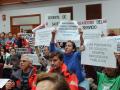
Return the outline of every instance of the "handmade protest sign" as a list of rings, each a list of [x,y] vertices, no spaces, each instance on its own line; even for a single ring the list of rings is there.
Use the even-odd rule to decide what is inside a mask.
[[[120,52],[120,35],[116,36],[111,36],[105,37],[106,39],[111,40],[115,40],[117,44],[117,52]]]
[[[45,29],[41,29],[36,31],[35,34],[35,46],[41,46],[39,45],[49,46],[51,39],[52,35],[51,37],[51,30],[46,28]]]
[[[97,66],[108,67],[115,68],[116,66],[116,59],[114,53],[115,52],[117,51],[117,44],[115,40],[110,40],[103,38],[99,39],[95,39],[87,41],[87,43],[85,45],[86,49],[85,47],[85,51],[82,52],[81,57],[81,63],[83,64]]]
[[[56,36],[56,40],[59,41],[63,41],[63,42],[68,40],[72,40],[75,41],[79,40],[78,26],[77,22],[75,21],[61,21],[58,27],[57,35]]]
[[[83,36],[85,40],[88,39],[93,39],[102,37],[107,35],[107,21],[102,19],[98,19],[96,20],[88,20],[80,21],[78,22],[79,28],[81,28],[83,31],[84,36],[83,34]]]
[[[46,27],[57,27],[59,25],[60,21],[70,20],[70,13],[60,13],[58,14],[47,14],[45,18],[46,23],[47,23]]]
[[[29,48],[14,48],[16,49],[16,53],[20,55],[22,54],[26,54],[30,53],[28,49]]]

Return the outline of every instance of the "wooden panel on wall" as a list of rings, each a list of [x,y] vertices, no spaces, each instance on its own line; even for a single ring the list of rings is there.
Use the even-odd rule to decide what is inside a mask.
[[[19,3],[23,0],[0,0],[0,4],[4,4],[2,5],[6,4],[10,4]]]
[[[60,7],[59,9],[59,13],[70,13],[71,15],[71,20],[73,20],[73,7]]]
[[[16,34],[20,32],[20,26],[11,26],[11,30],[12,34]]]
[[[10,17],[11,31],[13,34],[16,34],[20,32],[22,28],[24,31],[26,31],[26,32],[32,32],[32,29],[36,26],[40,25],[41,22],[41,15],[40,14],[34,14],[34,15],[12,16]],[[38,17],[33,19],[33,17]],[[29,29],[30,26],[31,28]],[[27,20],[26,18],[28,18]],[[29,19],[31,19],[30,21]],[[18,21],[15,21],[18,20]],[[31,21],[34,20],[34,21]],[[23,27],[25,27],[23,28]],[[31,18],[30,18],[31,17]],[[22,20],[23,19],[23,20]],[[24,19],[25,19],[25,20]],[[17,22],[17,23],[16,22]],[[19,22],[19,23],[18,22]]]
[[[93,4],[89,5],[86,5],[86,20],[97,19],[101,19],[102,17],[102,5],[100,4]]]

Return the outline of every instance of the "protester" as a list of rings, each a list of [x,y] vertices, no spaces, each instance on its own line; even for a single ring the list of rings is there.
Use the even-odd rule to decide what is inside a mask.
[[[118,70],[119,70],[118,67],[116,68],[104,68],[104,69],[102,73],[98,72],[97,71],[98,77],[98,90],[120,90],[120,74]]]
[[[23,54],[21,57],[20,64],[20,68],[17,72],[13,73],[12,72],[11,79],[13,81],[9,81],[6,85],[5,88],[6,86],[6,90],[12,89],[13,90],[30,90],[34,87],[31,86],[33,86],[33,82],[34,84],[36,80],[36,67],[35,69],[32,65],[32,60],[29,56],[28,54]]]
[[[82,50],[78,51],[76,51],[76,46],[74,42],[69,40],[69,42],[68,40],[65,46],[65,51],[63,55],[64,55],[63,59],[65,64],[67,65],[68,69],[71,73],[75,73],[77,75],[79,82],[79,83],[83,81],[84,79],[84,77],[81,64],[80,65],[81,59],[81,55],[80,51],[81,51],[84,49],[83,46],[84,41],[82,35],[84,33],[80,32],[80,39],[81,43],[80,48]],[[50,42],[50,47],[51,51],[50,49],[51,52],[56,52],[55,41],[55,39],[56,31],[53,31],[52,33],[51,44]]]

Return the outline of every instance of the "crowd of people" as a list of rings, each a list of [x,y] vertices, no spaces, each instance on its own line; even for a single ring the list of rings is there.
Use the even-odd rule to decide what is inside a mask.
[[[59,45],[55,41],[56,34],[56,30],[51,31],[52,36],[50,46],[45,46],[43,51],[43,55],[38,56],[40,60],[39,59],[40,66],[33,65],[33,59],[28,55],[30,54],[24,54],[20,55],[16,53],[16,48],[30,48],[29,42],[27,39],[23,38],[21,34],[19,33],[16,35],[12,35],[11,31],[7,34],[3,33],[5,32],[0,33],[0,70],[0,78],[10,79],[1,90],[120,90],[120,55],[119,53],[115,53],[116,60],[117,64],[117,67],[115,68],[98,67],[94,66],[84,65],[81,64],[81,57],[82,51],[83,53],[85,49],[83,37],[83,32],[80,30],[78,30],[80,35],[80,44],[79,49],[77,49],[75,44],[73,41],[69,40],[65,43],[64,47]],[[28,53],[36,53],[31,51]],[[42,27],[43,29],[43,26],[39,26],[39,28]]]

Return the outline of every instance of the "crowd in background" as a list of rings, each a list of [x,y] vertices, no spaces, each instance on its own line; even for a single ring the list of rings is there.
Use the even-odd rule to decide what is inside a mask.
[[[7,78],[12,79],[4,86],[3,90],[120,90],[120,54],[115,52],[115,56],[117,61],[117,67],[115,68],[110,68],[100,67],[85,65],[81,65],[81,52],[85,49],[84,45],[84,41],[82,35],[84,34],[81,32],[79,32],[80,36],[80,40],[81,42],[79,50],[76,49],[76,46],[74,42],[69,40],[64,45],[57,43],[55,43],[55,39],[56,31],[53,31],[51,40],[49,48],[48,46],[44,47],[43,54],[42,58],[39,55],[40,62],[40,66],[33,66],[32,63],[32,59],[28,56],[30,55],[26,54],[20,55],[16,53],[16,48],[30,48],[29,42],[27,39],[23,38],[21,34],[19,33],[16,35],[12,35],[11,31],[7,34],[3,33],[5,32],[0,33],[0,78]],[[40,82],[44,82],[49,84],[44,84],[42,86]],[[57,81],[58,81],[60,85],[59,85],[55,83],[57,79]],[[63,77],[59,77],[60,76],[53,73],[55,73],[59,74]],[[50,89],[50,85],[54,87],[55,88]],[[57,85],[55,86],[50,83],[51,82],[53,83]],[[58,77],[59,79],[60,78],[64,81],[59,81]],[[35,53],[30,50],[29,53]],[[39,74],[42,72],[47,72],[45,73]],[[50,82],[45,82],[46,80]],[[49,89],[44,89],[45,87]]]

